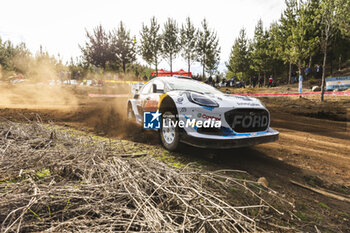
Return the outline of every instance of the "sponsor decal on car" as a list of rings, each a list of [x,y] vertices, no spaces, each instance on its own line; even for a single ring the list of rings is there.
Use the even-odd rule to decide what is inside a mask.
[[[158,108],[158,101],[154,100],[147,100],[145,101],[144,110],[149,112],[154,111]]]
[[[143,117],[143,128],[146,129],[160,129],[161,127],[161,123],[160,119],[161,113],[160,114],[158,110],[155,112],[144,112]]]
[[[214,120],[219,121],[222,119],[219,117],[208,115],[204,113],[198,113],[197,116],[198,118],[209,119],[216,119]]]
[[[237,105],[240,106],[248,106],[252,107],[256,106],[260,106],[262,105],[257,103],[243,102],[237,102]]]
[[[242,116],[243,115],[235,115],[233,119],[232,129],[233,128],[235,128],[235,126],[239,125],[243,127],[243,128],[258,127],[264,127],[268,125],[268,116],[264,115],[260,116],[261,115],[254,115],[253,111],[251,114]]]
[[[218,121],[214,119],[200,120],[192,119],[188,118],[184,121],[185,120],[178,120],[174,121],[170,119],[163,119],[163,127],[166,128],[172,127],[187,128],[191,127],[192,128],[196,127],[197,128],[220,128],[221,126],[221,121]]]
[[[221,127],[221,123],[220,118],[205,116],[202,118],[205,120],[195,119],[191,119],[187,117],[186,116],[186,120],[174,120],[175,117],[171,118],[164,118],[162,122],[161,119],[161,114],[158,110],[155,112],[144,112],[143,116],[143,128],[146,129],[160,129],[161,127],[161,123],[164,128],[174,127],[185,128],[191,127],[202,128],[219,128]]]

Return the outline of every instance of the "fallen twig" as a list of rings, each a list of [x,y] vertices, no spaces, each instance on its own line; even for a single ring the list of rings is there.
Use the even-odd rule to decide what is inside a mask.
[[[350,203],[350,198],[345,197],[332,193],[329,192],[325,190],[320,190],[322,189],[312,187],[308,185],[302,184],[296,181],[292,180],[290,180],[291,183],[295,185],[299,186],[312,191],[316,193],[322,194],[322,195],[336,199],[341,201],[345,201]]]

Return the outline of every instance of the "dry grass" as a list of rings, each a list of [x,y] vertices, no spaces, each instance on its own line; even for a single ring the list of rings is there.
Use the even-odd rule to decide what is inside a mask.
[[[254,182],[239,177],[242,171],[226,171],[206,172],[187,166],[181,169],[171,167],[147,155],[137,156],[130,156],[120,141],[98,139],[72,131],[57,130],[53,127],[34,122],[26,124],[3,121],[0,125],[0,214],[1,232],[76,231],[101,232],[109,231],[120,232],[264,232],[267,228],[285,230],[290,228],[278,225],[285,225],[294,218],[289,209],[293,208],[291,204],[279,197],[277,193]]]

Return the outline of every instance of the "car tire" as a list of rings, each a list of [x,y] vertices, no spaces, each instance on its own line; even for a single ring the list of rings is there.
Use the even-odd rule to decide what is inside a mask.
[[[127,111],[127,117],[128,121],[132,122],[136,122],[135,114],[133,112],[131,104],[128,104]]]
[[[167,127],[163,127],[164,125],[163,126],[164,119],[166,122],[169,118],[171,122],[176,120],[176,114],[171,111],[167,111],[162,114],[161,121],[162,122],[160,132],[160,139],[164,148],[165,148],[170,151],[175,151],[179,149],[181,145],[180,140],[180,130],[178,126],[174,127],[173,127],[168,124],[167,123]]]

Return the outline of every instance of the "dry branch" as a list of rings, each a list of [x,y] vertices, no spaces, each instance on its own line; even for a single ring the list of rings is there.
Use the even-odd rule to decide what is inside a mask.
[[[289,203],[279,197],[277,193],[260,186],[258,183],[233,177],[243,172],[226,170],[211,172],[206,172],[189,167],[180,169],[171,167],[145,154],[128,153],[122,143],[113,143],[109,140],[98,140],[75,131],[56,130],[51,126],[46,126],[39,123],[20,124],[6,121],[0,124],[0,214],[1,232],[77,231],[100,232],[104,231],[125,232],[130,231],[157,232],[264,232],[264,226],[274,225],[278,229],[281,218],[288,219],[289,213],[288,209]],[[267,218],[270,224],[264,223]]]
[[[342,201],[349,202],[350,204],[350,198],[349,198],[332,193],[328,192],[328,191],[317,188],[312,187],[308,185],[299,183],[299,182],[292,180],[289,181],[293,184],[301,187],[312,191],[316,193],[321,194],[325,196],[329,197]]]

